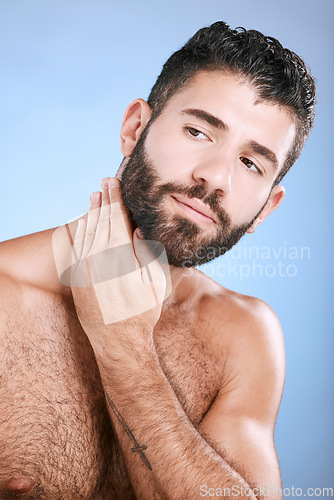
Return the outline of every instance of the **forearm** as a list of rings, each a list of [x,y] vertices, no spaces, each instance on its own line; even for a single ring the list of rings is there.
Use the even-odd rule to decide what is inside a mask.
[[[200,498],[201,485],[205,484],[215,488],[229,489],[241,493],[248,489],[249,496],[249,485],[207,443],[192,425],[183,410],[161,368],[153,345],[138,340],[116,348],[109,356],[97,359],[108,404],[108,409],[123,451],[132,483],[138,498],[147,498],[151,497],[172,499],[189,498]]]

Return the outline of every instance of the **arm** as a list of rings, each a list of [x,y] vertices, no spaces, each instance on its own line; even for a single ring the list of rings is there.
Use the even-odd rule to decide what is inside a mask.
[[[212,444],[254,488],[262,486],[261,494],[265,497],[280,498],[281,483],[277,458],[274,445],[274,430],[284,384],[285,370],[285,358],[283,337],[279,321],[268,305],[256,299],[250,298],[248,305],[237,308],[238,322],[230,335],[227,351],[229,370],[228,382],[223,385],[210,409],[201,422],[199,431],[208,437]]]
[[[125,457],[128,470],[137,498],[158,498],[178,499],[183,498],[195,498],[199,496],[201,484],[208,484],[227,487],[236,484],[247,488],[246,483],[206,441],[190,422],[178,401],[169,383],[161,369],[153,346],[148,348],[149,342],[138,342],[138,331],[135,331],[132,339],[127,336],[128,348],[117,348],[117,357],[114,350],[108,357],[108,361],[98,362],[112,420]],[[129,428],[137,443],[127,435]],[[116,417],[122,415],[122,424]]]
[[[219,488],[232,498],[242,493],[250,495],[249,485],[258,493],[271,498],[280,498],[280,482],[278,465],[273,442],[273,430],[282,390],[284,371],[284,362],[279,328],[274,318],[267,324],[253,318],[253,325],[248,321],[248,336],[257,335],[257,341],[250,344],[249,340],[234,347],[238,363],[244,367],[236,372],[237,380],[222,389],[197,430],[190,423],[161,369],[153,346],[149,339],[139,341],[137,329],[133,331],[133,338],[127,337],[126,349],[121,348],[117,356],[111,354],[107,362],[99,363],[103,382],[109,404],[110,416],[113,422],[125,456],[130,477],[138,498],[148,498],[157,493],[163,498],[173,499],[186,498],[200,498],[210,488],[217,492]],[[124,427],[129,428],[142,448],[143,455],[126,433]],[[115,411],[115,405],[124,420],[123,425],[119,423]],[[248,351],[247,360],[243,355],[243,349]],[[272,343],[274,337],[274,350]]]
[[[123,288],[124,282],[116,280],[119,287],[103,294],[99,288],[99,299],[97,304],[95,291],[90,287],[79,289],[73,288],[73,295],[80,320],[93,348],[100,371],[111,418],[125,457],[132,484],[138,498],[195,498],[201,496],[201,487],[206,486],[239,492],[240,496],[256,497],[250,493],[243,469],[249,472],[248,476],[253,483],[258,484],[269,477],[264,471],[271,470],[271,477],[277,482],[277,463],[271,437],[280,396],[281,383],[275,369],[271,370],[271,358],[267,364],[268,350],[263,351],[261,343],[252,341],[254,355],[260,351],[262,359],[255,358],[254,366],[247,366],[244,343],[240,340],[232,347],[230,355],[237,369],[239,380],[235,390],[222,390],[204,419],[198,432],[190,422],[160,366],[153,342],[153,328],[161,312],[151,311],[148,316],[141,314],[124,321],[106,322],[100,311],[104,300],[109,312],[115,305],[109,302],[110,292],[124,312],[129,305],[129,290]],[[97,235],[106,233],[98,228],[93,239],[89,217],[87,232],[82,225],[75,239],[76,248],[92,246],[88,239],[101,251],[101,238]],[[242,325],[247,325],[250,340],[259,329],[258,320],[249,328],[249,314],[246,323],[238,321],[241,333],[245,330]],[[149,283],[131,282],[137,296],[145,295]],[[105,216],[107,202],[102,202],[101,217],[103,223],[109,218]],[[251,453],[256,459],[255,473],[249,458],[243,454]],[[264,374],[270,376],[269,387],[262,388]],[[137,259],[141,261],[137,246],[137,240],[134,236],[133,243]],[[249,401],[248,390],[260,397]],[[265,335],[255,335],[260,339],[267,336],[268,325],[264,326]],[[110,201],[118,199],[119,195],[115,190]],[[111,239],[117,245],[118,233]],[[258,405],[258,411],[254,413],[253,402]],[[255,368],[265,364],[264,371]],[[89,249],[83,261],[92,253]],[[119,301],[123,293],[125,298],[124,302]],[[262,397],[269,392],[271,398]],[[238,462],[236,467],[233,462],[235,457]],[[229,391],[233,393],[234,397],[228,396]],[[227,497],[237,496],[230,493]]]

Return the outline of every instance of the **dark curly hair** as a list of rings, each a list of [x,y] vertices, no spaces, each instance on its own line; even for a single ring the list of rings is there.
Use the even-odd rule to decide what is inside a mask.
[[[156,118],[164,108],[168,100],[177,92],[182,91],[199,71],[224,71],[231,72],[247,80],[255,89],[260,100],[269,102],[283,106],[291,112],[296,124],[297,132],[293,146],[289,152],[282,168],[274,181],[274,185],[278,184],[297,159],[313,125],[316,99],[315,90],[315,83],[303,60],[295,53],[283,47],[279,41],[256,30],[247,30],[241,27],[233,30],[224,22],[220,21],[201,29],[179,50],[172,54],[164,65],[161,73],[151,91],[147,101],[152,110],[152,121]]]

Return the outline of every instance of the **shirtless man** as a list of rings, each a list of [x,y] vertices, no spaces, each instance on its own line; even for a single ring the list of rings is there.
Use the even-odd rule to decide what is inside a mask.
[[[4,242],[0,246],[1,339],[0,440],[0,499],[188,499],[210,496],[280,498],[280,473],[273,440],[274,427],[284,384],[284,346],[279,322],[270,307],[258,299],[227,290],[194,268],[231,248],[246,231],[251,232],[280,204],[285,193],[280,181],[297,158],[312,126],[315,100],[314,83],[301,60],[277,42],[254,31],[232,30],[222,22],[201,30],[167,62],[147,101],[138,98],[127,107],[121,131],[121,147],[124,159],[116,179],[107,178],[102,181],[102,192],[91,195],[89,215],[71,224]],[[153,257],[149,266],[143,266],[151,251],[145,244],[150,239],[163,243],[170,268]],[[78,258],[68,284],[59,270],[68,256],[69,239]],[[80,286],[75,280],[77,271],[88,268],[90,282]],[[95,262],[106,272],[105,280],[92,280]],[[156,297],[155,307],[139,308],[150,295]],[[127,244],[127,252],[110,253],[110,249]],[[131,272],[121,271],[132,259],[135,265]],[[170,275],[171,287],[165,292]]]

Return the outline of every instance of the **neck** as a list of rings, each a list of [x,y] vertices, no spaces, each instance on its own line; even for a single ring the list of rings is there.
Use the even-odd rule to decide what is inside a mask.
[[[194,294],[195,288],[197,282],[198,274],[197,270],[193,268],[178,268],[173,266],[169,266],[170,282],[170,292],[167,296],[165,302],[165,307],[173,303],[181,303],[187,300]]]

